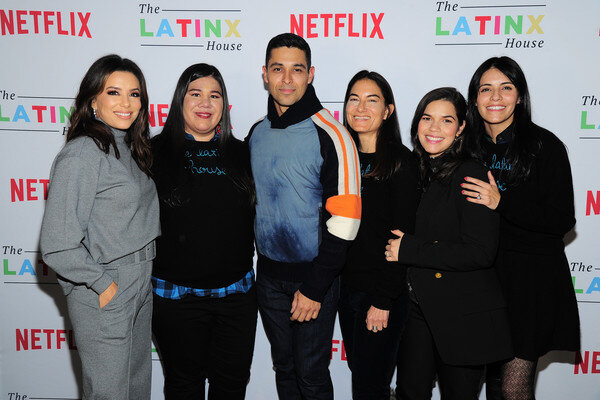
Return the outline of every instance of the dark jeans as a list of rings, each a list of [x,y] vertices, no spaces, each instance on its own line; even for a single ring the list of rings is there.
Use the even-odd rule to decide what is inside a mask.
[[[367,313],[371,305],[370,294],[358,291],[342,284],[340,292],[340,299],[338,307],[340,327],[342,332],[348,365],[352,373],[352,391],[353,399],[358,400],[369,399],[376,400],[389,400],[390,394],[390,382],[396,366],[396,356],[407,316],[408,297],[406,293],[394,301],[391,307],[388,322],[388,327],[377,333],[367,330],[366,321]]]
[[[433,383],[436,373],[439,381],[441,400],[477,400],[483,373],[483,366],[458,366],[446,364],[441,360],[433,338],[419,306],[410,300],[409,311],[409,316],[398,354],[397,386],[396,393],[397,398],[403,400],[431,400]]]
[[[247,385],[250,375],[250,369],[253,353],[257,319],[256,291],[253,287],[247,294],[234,294],[221,298],[211,298],[188,295],[180,300],[171,300],[154,295],[154,303],[152,328],[156,343],[162,360],[165,377],[165,400],[205,399],[205,380],[209,381],[208,400],[221,399],[225,400],[244,399]]]
[[[330,356],[337,304],[339,296],[339,277],[334,280],[323,301],[317,319],[306,322],[290,322],[290,311],[294,295],[302,283],[277,280],[259,273],[256,286],[260,314],[267,337],[271,345],[271,351],[276,377],[276,383],[279,399],[284,400],[316,399],[323,400],[333,400],[333,387],[329,371]]]

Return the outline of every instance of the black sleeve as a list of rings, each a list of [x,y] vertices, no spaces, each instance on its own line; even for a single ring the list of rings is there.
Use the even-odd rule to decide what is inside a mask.
[[[496,254],[498,239],[498,231],[499,219],[497,213],[484,206],[469,202],[461,193],[460,184],[464,176],[472,176],[484,181],[486,174],[483,168],[474,168],[475,164],[469,163],[458,168],[451,181],[451,194],[455,199],[456,209],[448,208],[448,213],[454,212],[458,213],[459,224],[457,237],[452,240],[429,240],[413,235],[405,234],[401,242],[399,252],[399,261],[413,266],[452,271],[468,271],[486,268],[492,265]],[[444,220],[437,223],[443,224]]]
[[[358,162],[358,155],[351,139],[346,130],[341,127],[346,146],[338,150],[329,135],[318,128],[322,156],[324,161],[321,167],[320,178],[323,191],[321,213],[321,240],[317,255],[314,259],[308,276],[299,289],[302,294],[312,300],[321,302],[335,277],[338,276],[345,262],[348,247],[356,236],[360,222],[361,203],[360,194],[360,176]],[[344,168],[339,168],[341,162],[345,163]]]
[[[414,233],[415,226],[416,212],[420,198],[420,191],[418,185],[418,168],[413,155],[406,158],[402,167],[391,179],[391,192],[393,208],[391,222],[392,229],[398,229],[403,232],[410,234]],[[375,278],[375,289],[376,293],[372,295],[371,301],[373,306],[380,309],[390,309],[392,302],[406,289],[406,270],[407,266],[399,263],[385,261],[376,273]],[[395,237],[390,231],[390,238]],[[386,250],[382,248],[381,254]]]
[[[536,232],[553,234],[563,236],[575,225],[573,185],[570,164],[565,146],[552,134],[548,132],[551,137],[544,138],[543,144],[534,167],[536,169],[531,179],[503,192],[497,210],[506,220],[520,228]]]

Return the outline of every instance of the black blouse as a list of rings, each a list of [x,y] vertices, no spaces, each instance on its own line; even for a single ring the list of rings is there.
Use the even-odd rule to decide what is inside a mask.
[[[372,305],[380,309],[389,309],[393,300],[406,290],[406,265],[387,262],[384,254],[387,241],[394,236],[390,231],[396,229],[410,233],[414,232],[415,216],[420,196],[418,188],[418,170],[415,158],[407,148],[403,147],[401,155],[401,168],[389,179],[367,178],[363,177],[361,190],[362,202],[362,211],[361,224],[356,238],[350,247],[345,267],[342,273],[342,282],[354,289],[372,294]],[[375,154],[359,153],[362,176],[374,168]]]

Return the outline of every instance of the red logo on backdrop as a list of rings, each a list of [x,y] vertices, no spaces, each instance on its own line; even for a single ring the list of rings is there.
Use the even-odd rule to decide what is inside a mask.
[[[33,10],[6,10],[0,9],[0,29],[3,36],[16,34],[20,35],[29,34],[51,34],[66,35],[92,38],[88,25],[91,14],[90,12],[68,12]]]
[[[169,110],[169,104],[149,104],[149,122],[150,126],[154,128],[154,127],[158,126],[160,127],[164,126]],[[231,111],[233,105],[229,104],[229,110]]]
[[[587,191],[586,204],[586,216],[590,216],[593,212],[594,215],[600,215],[600,191],[596,191],[595,194],[593,191],[589,190]]]
[[[168,115],[169,104],[149,104],[149,123],[152,128],[157,126],[161,127],[164,126],[166,119]]]
[[[49,179],[33,179],[11,178],[10,180],[11,202],[33,201],[40,200],[46,200],[47,198]]]
[[[16,345],[16,351],[37,350],[68,349],[73,350],[77,350],[75,344],[73,330],[57,329],[29,329],[15,329]]]
[[[600,374],[600,351],[585,351],[583,352],[576,352],[575,359],[574,374]]]
[[[332,342],[331,359],[332,361],[334,357],[334,353],[338,353],[339,352],[340,359],[343,361],[347,361],[346,352],[344,344],[344,341],[342,340],[333,339]]]
[[[329,37],[356,37],[384,39],[381,24],[385,13],[329,13],[315,14],[290,14],[290,32],[306,38]]]

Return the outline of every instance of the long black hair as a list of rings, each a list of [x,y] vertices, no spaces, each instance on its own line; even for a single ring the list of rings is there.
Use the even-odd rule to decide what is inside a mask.
[[[186,185],[189,180],[189,176],[184,169],[184,144],[186,140],[185,135],[185,122],[183,112],[183,104],[190,83],[200,78],[211,77],[215,79],[221,88],[223,106],[222,115],[219,123],[220,131],[217,139],[219,152],[228,176],[236,186],[247,193],[251,202],[255,202],[255,195],[254,184],[251,176],[249,162],[238,150],[242,145],[232,134],[228,97],[226,87],[222,75],[216,67],[203,63],[199,63],[190,66],[183,72],[178,81],[173,96],[169,112],[162,132],[153,139],[153,144],[157,149],[155,153],[163,168],[169,171],[169,176],[176,178],[173,193],[159,193],[159,197],[169,197],[168,202],[173,205],[180,204],[182,199],[174,199],[180,191],[181,187]]]
[[[113,134],[107,125],[94,117],[91,103],[104,89],[105,84],[110,74],[117,71],[130,72],[136,77],[140,85],[139,90],[141,105],[137,118],[126,132],[125,141],[131,151],[132,156],[141,170],[149,176],[152,163],[152,155],[149,142],[149,132],[148,107],[149,103],[145,79],[139,67],[131,60],[113,54],[102,57],[94,62],[84,76],[75,100],[75,109],[70,118],[70,125],[66,137],[67,142],[81,136],[87,136],[93,139],[97,146],[104,152],[108,154],[112,145],[116,158],[120,157]]]
[[[353,86],[359,81],[365,79],[371,80],[378,86],[382,93],[385,106],[388,110],[388,114],[387,118],[383,120],[378,132],[376,141],[375,164],[374,168],[365,175],[365,177],[376,177],[382,179],[387,179],[400,169],[401,165],[402,143],[399,124],[397,116],[394,97],[391,87],[386,79],[378,73],[373,71],[361,70],[353,76],[348,84],[344,99],[343,113],[344,125],[351,135],[358,147],[360,147],[359,134],[351,128],[346,116],[346,111],[348,102]]]
[[[507,156],[511,166],[505,179],[509,185],[524,181],[530,174],[534,160],[541,147],[541,141],[537,134],[537,130],[531,119],[531,102],[527,82],[524,74],[518,63],[511,58],[506,56],[489,58],[478,67],[470,81],[468,92],[468,108],[467,117],[469,125],[476,133],[473,138],[475,147],[481,148],[482,140],[487,140],[484,121],[477,109],[477,100],[481,79],[484,73],[493,68],[497,69],[505,75],[515,87],[520,101],[516,104],[514,114],[514,132],[513,139],[508,147]]]
[[[472,158],[478,158],[478,154],[471,145],[472,141],[470,138],[473,134],[468,125],[464,128],[462,132],[442,155],[438,156],[440,162],[434,170],[432,167],[431,158],[421,144],[418,135],[418,125],[428,105],[432,102],[440,100],[448,101],[455,107],[459,127],[466,121],[466,116],[467,104],[462,94],[452,87],[441,87],[433,90],[427,93],[420,101],[417,106],[411,125],[411,140],[413,145],[414,151],[417,156],[421,178],[422,186],[427,187],[429,183],[435,180],[443,180],[449,177],[454,171],[464,160]]]

